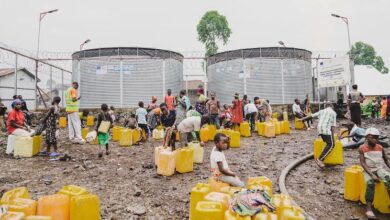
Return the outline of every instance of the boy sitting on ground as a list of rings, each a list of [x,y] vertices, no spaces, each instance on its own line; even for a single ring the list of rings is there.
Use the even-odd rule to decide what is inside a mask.
[[[225,156],[223,152],[224,151],[229,149],[229,139],[225,134],[219,133],[214,137],[214,142],[216,146],[212,149],[210,157],[210,161],[211,169],[213,176],[218,180],[226,183],[232,186],[241,187],[245,187],[245,184],[238,178],[236,174],[229,169]]]
[[[370,128],[366,129],[366,137],[367,143],[360,146],[359,150],[360,158],[360,163],[364,170],[364,179],[366,182],[367,187],[365,196],[367,204],[367,209],[366,216],[370,219],[375,219],[376,217],[372,210],[372,203],[374,199],[375,187],[375,183],[378,183],[379,181],[383,181],[385,185],[390,197],[390,172],[384,169],[384,165],[385,163],[389,169],[390,167],[390,162],[387,157],[386,153],[381,145],[378,144],[378,140],[380,133],[376,128]]]

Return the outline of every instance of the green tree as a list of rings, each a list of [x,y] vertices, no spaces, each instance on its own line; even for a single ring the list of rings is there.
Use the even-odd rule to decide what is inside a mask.
[[[376,69],[382,73],[388,73],[388,69],[385,65],[383,60],[382,57],[377,55],[375,49],[370,45],[363,42],[357,42],[352,46],[351,51],[351,55],[353,59],[355,64],[360,65],[371,65],[376,68]]]
[[[198,40],[204,44],[206,49],[206,56],[210,56],[218,52],[218,47],[217,42],[221,40],[225,46],[232,32],[225,16],[221,15],[216,11],[207,11],[201,19],[197,26]]]

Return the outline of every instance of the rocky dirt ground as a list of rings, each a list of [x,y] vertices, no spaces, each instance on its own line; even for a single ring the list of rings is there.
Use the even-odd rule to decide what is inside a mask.
[[[73,159],[67,162],[51,161],[46,157],[39,157],[20,159],[15,159],[6,155],[4,149],[5,145],[3,139],[0,149],[0,195],[5,191],[15,187],[24,186],[28,187],[33,198],[54,193],[64,185],[73,184],[85,187],[100,197],[102,219],[188,219],[190,190],[197,182],[206,182],[209,175],[209,154],[213,145],[210,141],[205,148],[205,159],[203,164],[195,164],[193,173],[177,174],[171,177],[158,176],[154,167],[154,147],[162,144],[153,140],[140,145],[127,148],[119,147],[116,142],[111,142],[111,154],[100,160],[97,156],[97,146],[88,144],[80,146],[70,144],[66,139],[66,130],[61,130],[60,153],[68,153]],[[347,150],[344,155],[345,162],[344,166],[339,166],[320,171],[313,161],[309,161],[299,167],[288,176],[286,185],[292,196],[300,206],[317,219],[364,219],[365,207],[356,202],[348,202],[343,199],[343,172],[347,166],[358,163],[358,154],[356,150]],[[249,138],[241,138],[241,148],[232,149],[226,152],[227,159],[232,170],[238,172],[244,181],[248,177],[264,175],[272,179],[274,191],[278,192],[277,180],[282,170],[292,161],[313,151],[313,141],[316,136],[316,131],[292,131],[290,135],[281,135],[271,139],[259,137],[255,134]],[[389,136],[388,124],[365,120],[364,127],[374,124]],[[390,219],[389,215],[381,217],[381,219]],[[390,153],[390,148],[385,150]]]

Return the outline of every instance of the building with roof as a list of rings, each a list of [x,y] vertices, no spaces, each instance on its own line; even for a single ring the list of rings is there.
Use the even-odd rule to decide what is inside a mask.
[[[17,73],[15,78],[15,68],[0,68],[0,96],[4,104],[10,109],[12,98],[15,94],[21,95],[26,102],[29,109],[34,108],[35,92],[35,75],[29,71],[25,68],[21,68],[17,69]]]

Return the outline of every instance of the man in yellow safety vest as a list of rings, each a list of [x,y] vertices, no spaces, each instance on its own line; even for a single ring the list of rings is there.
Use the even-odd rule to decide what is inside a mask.
[[[78,113],[79,109],[78,105],[79,105],[78,99],[79,101],[81,97],[78,97],[78,91],[77,93],[78,86],[79,88],[78,82],[73,82],[71,87],[67,89],[65,94],[66,108],[67,115],[68,121],[68,128],[69,138],[71,142],[75,143],[84,144],[85,142],[86,141],[82,138],[81,131],[81,123],[80,118]]]

